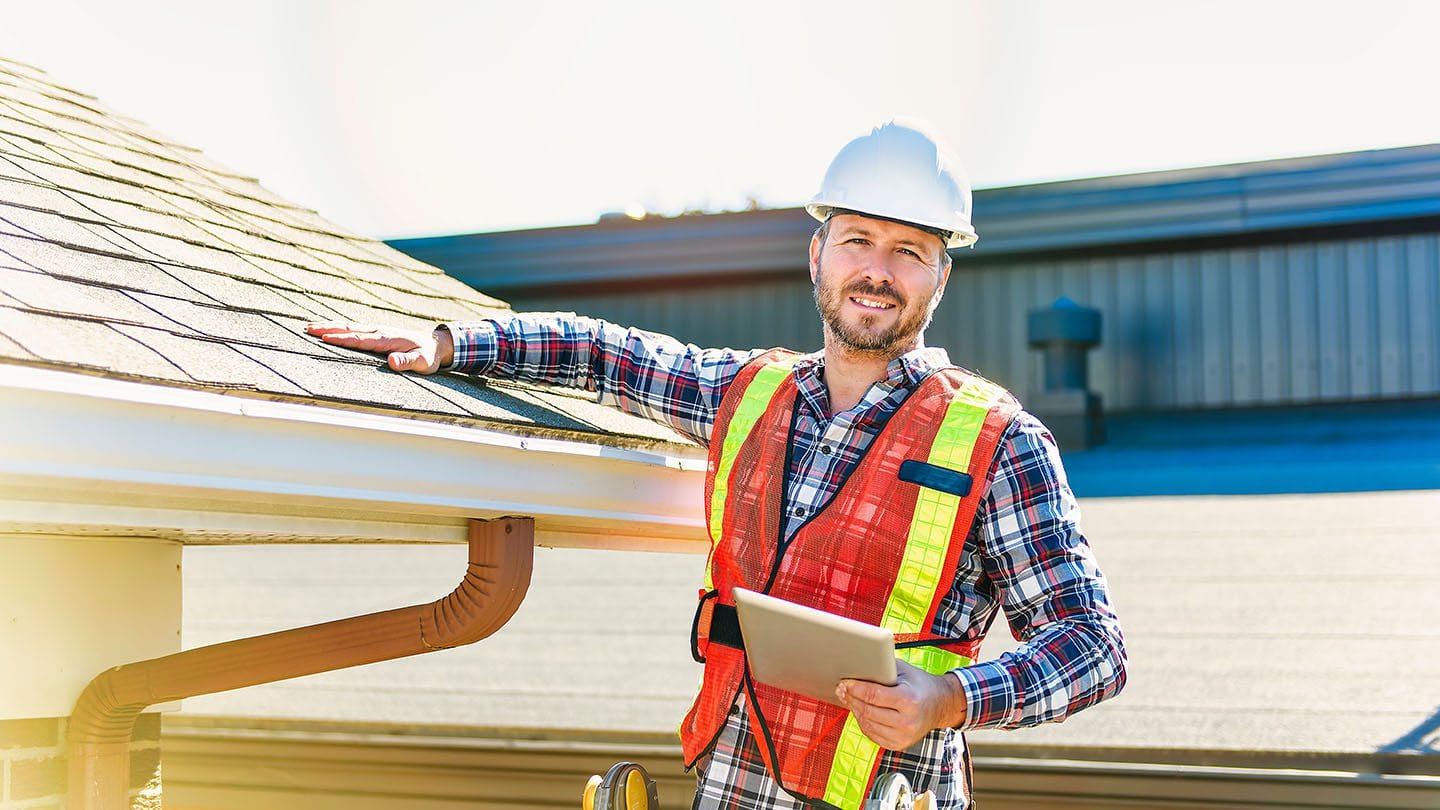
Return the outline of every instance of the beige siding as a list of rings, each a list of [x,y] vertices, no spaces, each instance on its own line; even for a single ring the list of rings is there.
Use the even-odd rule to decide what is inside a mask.
[[[268,732],[177,726],[165,732],[167,810],[341,810],[518,810],[522,808],[576,808],[587,777],[622,759],[641,762],[658,782],[661,807],[675,809],[690,805],[694,780],[682,772],[678,750],[673,746],[475,738],[430,738],[332,733]],[[1440,805],[1440,777],[1393,776],[1381,779],[1364,774],[1189,766],[1115,764],[991,757],[976,757],[976,805],[987,810],[1038,810],[1042,808],[1223,808],[1241,810],[1359,807],[1370,808],[1433,808]]]

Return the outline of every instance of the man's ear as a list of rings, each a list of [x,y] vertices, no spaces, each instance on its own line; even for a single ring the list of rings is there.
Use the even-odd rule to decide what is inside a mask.
[[[820,241],[818,232],[812,236],[809,249],[809,272],[813,284],[816,280],[820,257],[823,246]]]

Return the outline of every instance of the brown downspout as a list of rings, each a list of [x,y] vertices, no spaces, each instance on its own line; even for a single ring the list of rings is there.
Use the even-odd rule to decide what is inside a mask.
[[[519,606],[529,585],[533,560],[534,519],[509,517],[489,521],[471,520],[469,530],[469,562],[463,580],[452,593],[432,603],[396,609],[204,647],[154,659],[117,666],[98,675],[81,694],[68,724],[70,810],[129,810],[129,742],[136,717],[150,705],[464,645],[483,639],[502,627]]]

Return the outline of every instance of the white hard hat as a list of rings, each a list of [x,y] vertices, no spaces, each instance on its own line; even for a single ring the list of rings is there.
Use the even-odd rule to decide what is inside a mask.
[[[835,213],[850,212],[869,215],[944,232],[947,250],[972,245],[979,239],[971,223],[971,190],[965,175],[935,139],[914,122],[890,121],[847,143],[831,162],[818,193],[806,204],[807,211],[822,223]]]

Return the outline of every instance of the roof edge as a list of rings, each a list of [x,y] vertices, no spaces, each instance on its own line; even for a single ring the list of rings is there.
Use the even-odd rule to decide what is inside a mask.
[[[9,434],[0,462],[0,532],[152,536],[189,544],[348,542],[463,542],[467,518],[518,515],[535,517],[538,543],[543,546],[688,551],[707,547],[699,505],[705,461],[697,456],[674,455],[310,405],[243,398],[15,365],[0,382],[0,417],[25,429]]]

